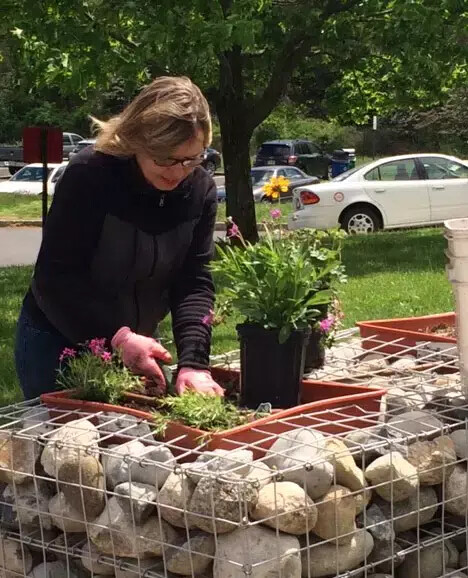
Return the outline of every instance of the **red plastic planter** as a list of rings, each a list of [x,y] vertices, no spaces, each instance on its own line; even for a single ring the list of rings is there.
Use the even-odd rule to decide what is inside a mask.
[[[353,429],[371,426],[375,417],[371,416],[367,419],[366,414],[379,412],[380,402],[385,390],[359,386],[309,380],[302,380],[302,405],[284,410],[278,410],[268,416],[234,428],[220,432],[207,432],[172,421],[165,431],[164,442],[174,443],[174,448],[194,449],[203,444],[203,449],[235,449],[247,444],[252,444],[257,458],[273,443],[275,435],[299,427],[312,426],[326,433],[344,433]],[[43,394],[40,399],[47,407],[65,410],[74,410],[86,413],[96,413],[101,411],[122,413],[151,421],[151,413],[126,407],[71,399],[72,390]],[[222,383],[232,380],[239,380],[239,373],[213,367],[212,372],[215,379]]]
[[[375,349],[380,352],[388,354],[398,353],[409,347],[413,347],[419,342],[457,343],[457,338],[431,333],[431,329],[436,327],[441,324],[445,324],[452,327],[455,326],[455,313],[444,313],[417,317],[377,320],[358,322],[356,324],[359,328],[362,341],[362,345],[364,349]],[[381,343],[394,342],[398,339],[398,342],[387,346]]]

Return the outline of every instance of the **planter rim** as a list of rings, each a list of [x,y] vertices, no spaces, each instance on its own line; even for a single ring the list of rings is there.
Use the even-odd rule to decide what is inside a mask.
[[[455,312],[446,312],[442,313],[429,314],[421,316],[417,316],[398,318],[392,318],[373,320],[368,320],[360,321],[356,322],[356,326],[358,326],[370,324],[375,325],[385,323],[389,323],[407,321],[413,320],[416,321],[422,320],[421,321],[433,319],[438,319],[450,317],[454,319],[456,315]]]
[[[419,331],[413,327],[395,327],[394,324],[399,323],[423,323],[432,321],[435,324],[443,321],[455,323],[456,316],[454,312],[445,313],[421,316],[413,317],[375,320],[356,322],[356,326],[361,330],[361,337],[370,338],[374,335],[377,337],[386,333],[392,335],[403,337],[411,337],[418,341],[427,341],[453,343],[457,342],[456,337],[445,336],[424,331]]]
[[[71,397],[76,390],[71,388],[70,390],[57,391],[46,393],[40,395],[40,402],[49,407],[54,407],[58,409],[69,410],[78,410],[92,414],[102,412],[111,412],[131,415],[143,420],[152,420],[151,413],[132,408],[100,402],[86,401]]]
[[[207,431],[192,427],[176,421],[170,422],[170,426],[194,433],[200,438],[206,438],[212,440],[222,439],[226,437],[244,433],[254,428],[304,413],[309,412],[320,412],[337,406],[354,405],[360,401],[366,400],[379,399],[388,391],[383,388],[343,384],[336,382],[326,382],[315,380],[303,379],[301,382],[312,387],[318,385],[332,389],[344,390],[352,390],[345,395],[310,402],[286,409],[277,411],[267,416],[227,430],[217,431]],[[147,421],[151,421],[152,417],[150,413],[141,410],[103,403],[84,401],[70,397],[75,390],[66,390],[42,394],[39,398],[47,407],[68,410],[80,410],[86,413],[110,412],[128,414]]]

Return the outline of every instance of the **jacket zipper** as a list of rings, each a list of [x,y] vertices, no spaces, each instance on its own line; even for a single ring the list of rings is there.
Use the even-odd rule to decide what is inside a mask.
[[[163,207],[165,203],[165,194],[162,194],[160,198],[159,205],[159,207]]]
[[[134,296],[136,324],[136,328],[134,329],[138,332],[140,320],[140,315],[138,299],[137,281],[135,278]],[[135,225],[134,234],[134,256],[133,258],[134,262],[134,266],[136,266],[137,255],[138,239],[138,231]]]

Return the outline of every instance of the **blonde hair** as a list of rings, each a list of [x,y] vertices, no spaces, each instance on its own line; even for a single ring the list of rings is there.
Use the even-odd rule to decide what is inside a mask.
[[[212,135],[211,119],[208,103],[199,88],[188,77],[162,77],[157,78],[147,85],[123,111],[120,115],[110,118],[107,122],[92,118],[94,128],[97,130],[96,150],[116,156],[130,156],[141,153],[157,158],[166,157],[180,145],[194,137],[200,129],[203,131],[205,148],[210,144]]]

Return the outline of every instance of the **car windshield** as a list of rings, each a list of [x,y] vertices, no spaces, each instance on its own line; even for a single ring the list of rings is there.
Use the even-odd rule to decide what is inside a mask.
[[[363,168],[369,164],[371,163],[368,163],[364,165],[360,165],[359,167],[355,167],[349,170],[344,172],[337,176],[332,179],[332,182],[340,182],[345,180],[355,173],[358,170]]]
[[[43,173],[43,167],[30,167],[26,166],[16,173],[11,179],[13,181],[41,181]],[[48,175],[50,175],[52,168],[48,168]]]
[[[262,144],[257,153],[261,156],[281,156],[281,157],[290,155],[290,146],[286,144],[276,143],[271,143],[267,144]]]
[[[274,171],[270,170],[252,170],[251,173],[252,185],[259,185],[257,184],[268,182],[274,175]]]

